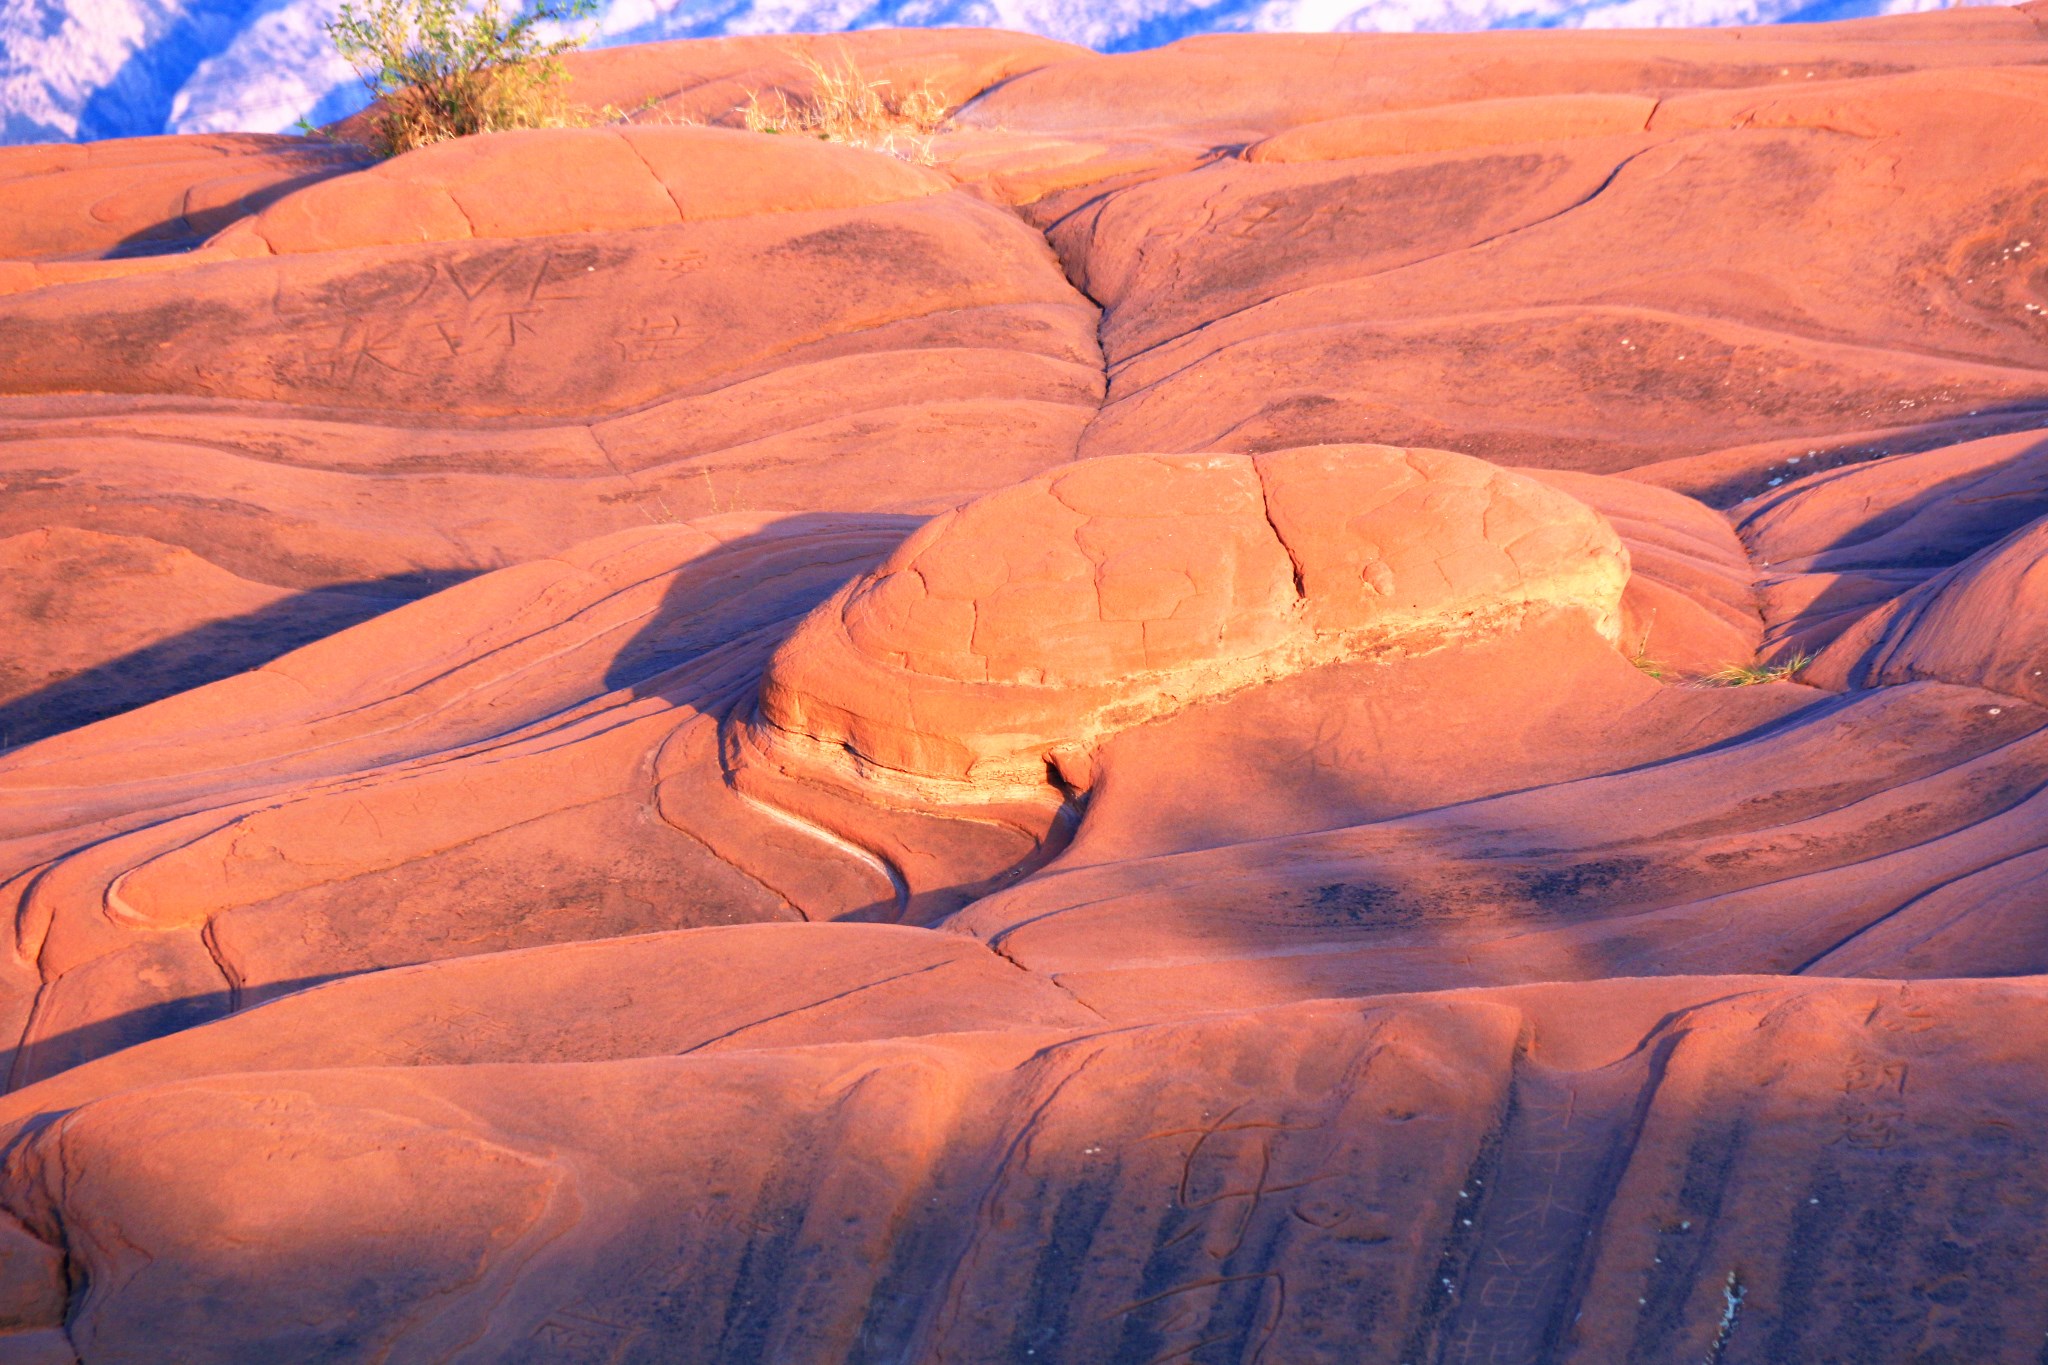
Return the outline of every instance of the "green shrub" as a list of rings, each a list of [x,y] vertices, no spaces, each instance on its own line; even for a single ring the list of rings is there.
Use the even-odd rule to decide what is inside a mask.
[[[562,90],[568,78],[558,58],[588,41],[588,34],[544,38],[541,25],[574,23],[595,13],[595,0],[527,0],[509,18],[495,0],[467,10],[459,0],[366,0],[366,4],[343,3],[338,19],[325,27],[339,54],[356,68],[376,103],[370,116],[375,150],[387,156],[460,136],[511,129],[570,125],[589,121],[565,103]]]

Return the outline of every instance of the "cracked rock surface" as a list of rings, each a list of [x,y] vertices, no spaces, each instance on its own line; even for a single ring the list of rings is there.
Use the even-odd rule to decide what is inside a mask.
[[[928,521],[871,574],[855,580],[809,618],[776,653],[762,682],[760,742],[840,751],[864,772],[964,782],[961,799],[1043,785],[1054,753],[1092,750],[1112,732],[1343,659],[1424,651],[1463,635],[1512,632],[1530,612],[1573,612],[1613,640],[1629,564],[1620,540],[1594,510],[1537,481],[1455,453],[1329,445],[1245,456],[1124,456],[1083,461]]]

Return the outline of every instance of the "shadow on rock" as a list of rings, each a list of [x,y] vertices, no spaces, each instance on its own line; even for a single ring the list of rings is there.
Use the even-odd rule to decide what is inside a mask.
[[[437,574],[408,574],[301,593],[239,616],[216,621],[150,645],[0,703],[0,752],[67,731],[266,664],[279,656],[474,575],[457,571]]]

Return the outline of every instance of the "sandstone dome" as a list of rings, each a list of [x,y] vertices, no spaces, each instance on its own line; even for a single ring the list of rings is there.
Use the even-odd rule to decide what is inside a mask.
[[[1332,444],[1259,454],[1129,455],[1088,460],[978,499],[929,522],[884,562],[817,609],[775,655],[764,678],[754,742],[770,751],[854,769],[870,781],[968,783],[989,794],[1044,787],[1049,772],[1107,735],[1195,703],[1347,658],[1427,650],[1456,635],[1510,631],[1531,611],[1579,611],[1613,641],[1629,571],[1628,554],[1605,519],[1581,502],[1533,479],[1451,452]]]

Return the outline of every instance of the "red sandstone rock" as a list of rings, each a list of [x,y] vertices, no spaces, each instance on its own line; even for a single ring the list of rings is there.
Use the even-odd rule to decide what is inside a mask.
[[[17,1076],[54,1069],[164,1028],[336,974],[436,957],[698,924],[799,917],[783,896],[657,818],[653,762],[687,715],[718,712],[748,685],[778,633],[848,573],[871,563],[903,533],[895,519],[795,518],[637,531],[472,582],[287,655],[258,670],[17,752],[6,765],[7,870],[19,952],[45,984],[14,983],[38,1003]]]
[[[1646,96],[1589,94],[1486,99],[1432,107],[1355,115],[1297,126],[1246,148],[1245,159],[1256,162],[1316,161],[1453,151],[1465,148],[1634,133],[1645,130],[1660,101]]]
[[[1577,609],[1611,639],[1628,562],[1612,530],[1590,509],[1528,480],[1448,452],[1329,446],[1244,457],[1128,457],[1091,461],[969,505],[920,529],[875,572],[822,607],[779,651],[764,680],[758,744],[847,759],[865,778],[965,783],[984,793],[1043,788],[1049,771],[1113,733],[1183,707],[1354,656],[1424,650],[1463,633],[1511,630],[1531,610]]]
[[[0,153],[0,177],[32,210],[0,233],[0,820],[0,1045],[0,1361],[285,1360],[1866,1362],[2033,1361],[2043,1322],[2048,693],[2041,685],[2048,228],[2041,5],[1754,31],[1211,38],[1118,57],[965,29],[660,44],[576,55],[572,95],[643,121],[462,140],[374,166],[283,138],[168,139]],[[747,91],[805,93],[807,56],[968,105],[931,143],[933,166],[734,129]]]
[[[2040,147],[1989,130],[2038,122],[2048,89],[2032,70],[1966,70],[1833,82],[1829,90],[1682,96],[1670,65],[1649,58],[1642,35],[1615,42],[1628,63],[1544,66],[1549,37],[1490,35],[1498,62],[1406,68],[1392,97],[1370,85],[1394,45],[1341,48],[1339,39],[1293,39],[1303,60],[1324,46],[1336,71],[1328,82],[1242,80],[1247,108],[1207,86],[1231,65],[1227,38],[1122,59],[1127,81],[1090,78],[1091,92],[1062,86],[1060,124],[1088,136],[1113,117],[1078,114],[1120,101],[1124,128],[1156,117],[1168,93],[1229,126],[1218,143],[1329,112],[1340,90],[1379,105],[1527,94],[1531,83],[1573,81],[1695,108],[1697,125],[1433,151],[1422,131],[1411,156],[1295,163],[1222,158],[1055,206],[1050,233],[1082,287],[1102,304],[1111,397],[1083,452],[1278,448],[1315,442],[1368,440],[1447,447],[1507,462],[1606,471],[1739,445],[1955,417],[1996,405],[2038,409],[2048,332],[2022,242],[2039,238],[2039,206],[2007,187],[2041,180]],[[1780,50],[1694,42],[1687,53],[1730,63],[1694,70],[1700,83],[1756,86],[1829,75],[1853,48],[1831,49],[1827,63],[1789,38]],[[1025,128],[1023,102],[1069,70],[1056,66],[1006,85],[973,116]],[[1895,50],[1901,63],[1971,61],[1970,49],[1930,43]],[[1880,223],[1850,244],[1832,223]],[[1455,70],[1456,97],[1422,93]],[[1867,289],[1873,270],[1898,287]],[[1441,39],[1405,40],[1424,54]]]
[[[1629,553],[1631,573],[1623,598],[1619,645],[1631,656],[1667,670],[1697,675],[1747,661],[1757,652],[1762,636],[1755,566],[1726,519],[1708,507],[1680,494],[1627,479],[1558,471],[1526,470],[1527,474],[1586,503],[1609,521]]]
[[[106,255],[140,255],[188,247],[222,227],[307,184],[363,167],[368,158],[358,149],[283,136],[213,135],[115,140],[71,146],[19,146],[0,148],[0,186],[11,208],[0,228],[0,262],[79,261]]]
[[[209,249],[239,255],[284,254],[425,241],[532,237],[656,227],[757,214],[855,208],[942,193],[950,186],[943,177],[879,153],[860,153],[811,140],[775,138],[711,127],[641,127],[536,130],[509,134],[510,144],[471,138],[440,143],[387,161],[342,182],[311,186],[230,227],[208,243]]]
[[[405,596],[341,590],[300,594],[238,577],[186,549],[136,536],[120,536],[59,526],[0,539],[0,617],[13,625],[0,647],[0,748],[15,747],[222,676],[400,604]]]
[[[1822,685],[1865,687],[1925,678],[1988,688],[2039,704],[2048,702],[2048,637],[2043,636],[2042,596],[2048,592],[2048,517],[2032,523],[1858,619],[1816,659],[1811,676]]]
[[[334,1069],[192,1081],[99,1098],[10,1146],[8,1192],[19,1244],[59,1237],[95,1291],[64,1324],[88,1358],[197,1339],[213,1357],[355,1351],[365,1342],[476,1348],[512,1360],[631,1349],[666,1358],[841,1359],[878,1346],[901,1360],[1069,1348],[1111,1359],[1133,1338],[1167,1350],[1223,1340],[1287,1357],[1383,1359],[1461,1339],[1527,1349],[1557,1332],[1568,1359],[1611,1360],[1644,1341],[1688,1360],[1731,1340],[1780,1354],[1840,1349],[1885,1360],[1927,1277],[1956,1276],[1915,1340],[1975,1340],[1994,1360],[2031,1347],[2042,1287],[2022,1269],[2035,1251],[2039,1172],[2017,1158],[2040,1107],[2038,989],[2029,983],[1778,983],[1749,976],[1301,1005],[1113,1032],[1022,1030],[924,1040],[540,1067]],[[25,1327],[56,1323],[46,1262],[15,1274],[11,1308]],[[1528,1304],[1582,1303],[1568,1335]],[[1865,1239],[1873,1221],[1897,1230],[1877,1248]],[[1972,1240],[1953,1240],[1960,1202]]]
[[[260,245],[267,230],[294,252],[0,297],[0,473],[12,491],[0,505],[0,535],[60,526],[158,541],[202,556],[259,591],[329,589],[402,600],[477,570],[537,558],[606,532],[734,510],[936,509],[1069,458],[1101,385],[1091,310],[1065,283],[1036,233],[924,172],[871,152],[717,130],[660,127],[509,135],[429,150],[288,198],[236,230]],[[408,166],[436,166],[511,238],[349,249],[348,220],[318,215],[369,186],[421,188]],[[532,168],[553,194],[573,181],[551,157],[609,150],[628,161],[618,193],[634,187],[658,209],[659,226],[544,218]],[[55,651],[85,667],[115,666],[117,641],[94,634]],[[246,595],[220,589],[191,612],[216,619],[247,612]],[[128,628],[138,649],[163,644],[181,624],[171,615]],[[593,166],[569,204],[602,204],[603,166]],[[387,196],[355,229],[398,230]],[[300,640],[324,619],[323,596],[297,617]],[[9,728],[37,734],[68,713],[59,709]],[[684,214],[648,164],[684,190]]]

